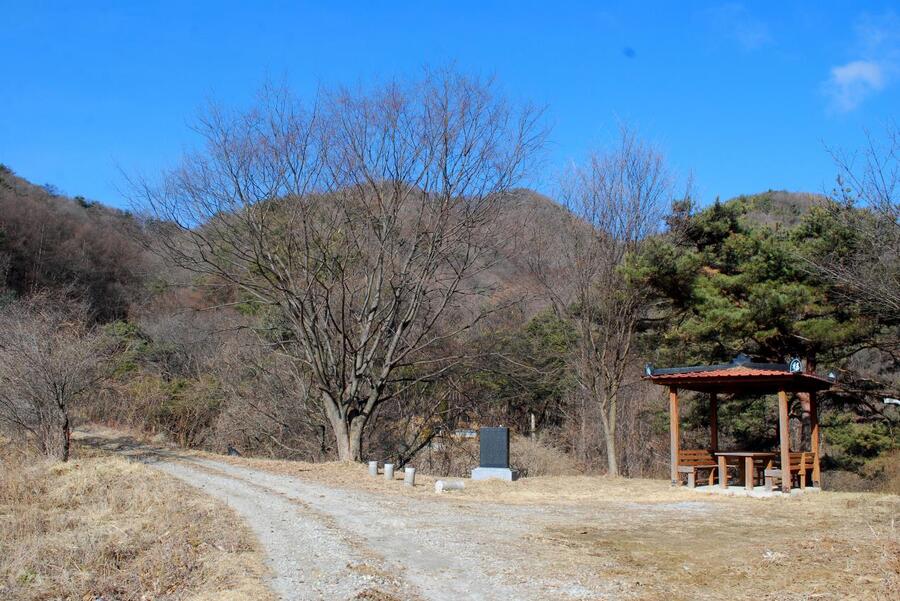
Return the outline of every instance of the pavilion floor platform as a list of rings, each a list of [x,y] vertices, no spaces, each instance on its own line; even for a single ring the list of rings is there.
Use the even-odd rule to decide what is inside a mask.
[[[775,490],[767,491],[764,486],[755,486],[752,491],[747,489],[742,485],[731,485],[724,489],[718,485],[706,486],[698,486],[690,490],[701,493],[740,497],[767,498],[788,496],[779,489]],[[789,496],[798,496],[807,493],[817,493],[822,490],[818,487],[814,487],[808,486],[804,489],[796,488],[791,489]]]

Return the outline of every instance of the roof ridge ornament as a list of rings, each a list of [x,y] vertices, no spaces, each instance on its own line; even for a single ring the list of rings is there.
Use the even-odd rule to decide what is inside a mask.
[[[752,363],[752,358],[744,353],[740,353],[733,359],[730,364],[738,366],[747,364]]]
[[[802,366],[801,361],[798,357],[794,357],[789,360],[789,369],[790,373],[800,373],[802,370]]]

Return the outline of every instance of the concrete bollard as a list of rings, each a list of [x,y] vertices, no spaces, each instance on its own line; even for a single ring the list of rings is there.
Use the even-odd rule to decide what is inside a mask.
[[[452,481],[442,480],[438,480],[435,484],[435,492],[440,493],[451,490],[460,490],[464,489],[464,482],[460,480]]]
[[[384,463],[384,476],[386,480],[391,481],[394,479],[394,464],[390,463]]]
[[[369,475],[373,477],[377,477],[378,473],[378,462],[376,461],[369,461],[368,463]]]
[[[406,467],[404,471],[404,482],[405,486],[411,487],[415,486],[415,468],[411,467]]]

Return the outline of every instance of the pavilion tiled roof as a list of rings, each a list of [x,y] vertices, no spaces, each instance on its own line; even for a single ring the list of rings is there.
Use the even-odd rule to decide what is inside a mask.
[[[833,380],[809,373],[804,373],[799,370],[799,363],[793,366],[786,364],[756,363],[745,355],[740,355],[729,363],[715,365],[680,367],[657,369],[651,365],[647,366],[646,379],[654,383],[701,391],[713,392],[717,391],[730,392],[748,391],[753,392],[769,392],[781,389],[796,391],[824,390],[831,387]]]
[[[765,376],[782,376],[789,372],[786,370],[764,369],[741,367],[733,367],[735,368],[716,369],[688,372],[673,373],[662,376],[671,379],[692,379],[715,378],[739,377],[746,376],[754,377]]]

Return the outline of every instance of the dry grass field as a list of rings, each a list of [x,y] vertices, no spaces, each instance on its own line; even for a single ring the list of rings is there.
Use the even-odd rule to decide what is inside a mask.
[[[44,599],[111,591],[122,599],[139,598],[136,591],[151,591],[147,599],[184,598],[266,598],[258,578],[262,570],[253,543],[229,513],[150,468],[96,453],[151,454],[166,460],[208,459],[260,472],[283,475],[388,501],[387,505],[447,516],[446,523],[474,529],[464,536],[477,542],[500,515],[526,523],[523,535],[502,540],[509,556],[529,556],[528,565],[511,566],[526,574],[536,570],[591,591],[584,599],[694,600],[890,600],[900,598],[900,497],[886,494],[825,492],[792,498],[752,499],[706,495],[682,488],[673,489],[665,481],[617,479],[582,476],[541,476],[513,482],[467,482],[465,490],[436,495],[433,475],[418,475],[415,489],[402,486],[400,472],[394,482],[369,477],[365,466],[340,463],[312,464],[215,455],[137,443],[133,437],[99,429],[81,438],[79,459],[66,466],[30,468],[41,474],[4,480],[0,510],[3,542],[0,577],[13,598]]]
[[[528,537],[535,558],[563,573],[591,572],[618,583],[623,598],[669,601],[674,599],[835,600],[841,599],[878,600],[900,599],[900,497],[893,495],[827,492],[794,498],[751,499],[702,494],[685,488],[673,489],[665,481],[576,476],[526,478],[517,482],[467,482],[464,490],[436,496],[433,487],[434,477],[417,475],[417,485],[413,490],[398,483],[368,477],[365,466],[338,463],[312,464],[206,455],[230,463],[342,487],[445,503],[450,511],[465,511],[486,503],[541,508],[562,513],[569,517]]]
[[[265,571],[255,540],[229,509],[147,466],[78,446],[74,459],[65,464],[51,464],[0,444],[0,599],[31,600],[197,600],[274,599],[263,583]]]

